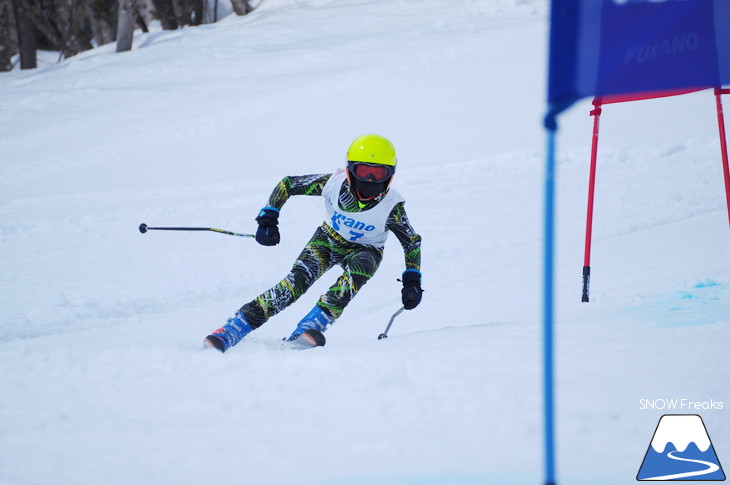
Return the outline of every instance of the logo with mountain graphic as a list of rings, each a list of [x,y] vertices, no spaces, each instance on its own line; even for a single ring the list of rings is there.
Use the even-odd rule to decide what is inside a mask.
[[[671,480],[714,481],[722,481],[726,478],[702,419],[699,415],[664,415],[660,419],[641,466],[636,478],[639,481],[667,481]]]

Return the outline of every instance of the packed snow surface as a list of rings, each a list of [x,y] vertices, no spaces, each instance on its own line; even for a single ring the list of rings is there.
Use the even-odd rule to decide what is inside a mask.
[[[107,45],[37,70],[0,74],[0,484],[30,485],[250,483],[260,485],[535,484],[543,481],[541,280],[545,97],[548,11],[544,0],[307,0],[263,0],[252,14],[201,27],[137,35],[132,52],[117,54]],[[701,414],[721,462],[730,462],[730,328],[730,242],[714,96],[707,92],[603,107],[593,238],[591,303],[580,303],[591,130],[590,99],[580,102],[559,119],[557,184],[556,381],[558,482],[562,484],[632,484],[661,414]],[[326,347],[298,353],[275,348],[340,273],[334,268],[301,299],[225,355],[202,349],[202,340],[246,302],[282,279],[324,215],[321,198],[293,197],[281,211],[282,244],[263,248],[252,240],[213,233],[138,231],[138,226],[206,226],[246,233],[255,231],[254,218],[283,176],[331,172],[344,164],[348,143],[363,133],[380,133],[394,141],[399,159],[394,185],[405,198],[410,221],[422,237],[424,303],[396,318],[386,340],[376,340],[400,304],[401,246],[391,237],[380,269],[327,334]],[[669,401],[701,403],[699,407],[666,409]]]

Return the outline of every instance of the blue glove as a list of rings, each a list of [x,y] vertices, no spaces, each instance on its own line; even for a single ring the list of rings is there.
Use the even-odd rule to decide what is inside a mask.
[[[402,275],[403,290],[401,290],[402,296],[402,302],[405,309],[408,310],[414,309],[421,302],[423,290],[420,285],[421,283],[421,274],[418,270],[412,269],[407,269]]]
[[[256,220],[259,225],[255,238],[258,243],[265,246],[274,246],[280,242],[280,234],[278,228],[278,222],[279,210],[273,207],[264,207],[256,218]]]

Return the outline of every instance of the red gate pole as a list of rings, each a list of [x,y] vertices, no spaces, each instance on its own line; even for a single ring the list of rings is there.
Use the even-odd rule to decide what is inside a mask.
[[[728,152],[725,129],[724,117],[721,96],[723,94],[730,94],[730,89],[715,88],[717,111],[722,158],[726,195],[728,210],[729,223],[730,221],[730,170],[728,160]]]
[[[592,231],[595,183],[600,120],[602,101],[600,97],[593,100],[594,109],[590,113],[594,118],[592,141],[590,171],[588,193],[585,246],[583,273],[582,302],[589,302],[590,270],[590,262]]]

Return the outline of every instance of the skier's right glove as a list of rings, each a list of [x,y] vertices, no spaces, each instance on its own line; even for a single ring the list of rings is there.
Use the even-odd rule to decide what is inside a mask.
[[[279,210],[273,207],[269,207],[267,206],[262,209],[256,219],[256,220],[259,225],[255,238],[258,243],[265,246],[274,246],[280,242],[280,234],[278,228],[278,222]]]
[[[418,270],[412,269],[407,269],[402,275],[403,290],[401,290],[402,296],[402,302],[405,309],[408,310],[414,309],[421,302],[423,290],[420,285],[421,283],[421,274]]]

